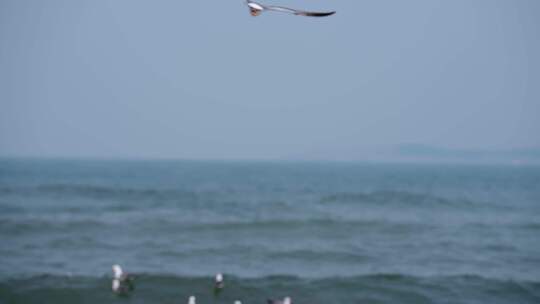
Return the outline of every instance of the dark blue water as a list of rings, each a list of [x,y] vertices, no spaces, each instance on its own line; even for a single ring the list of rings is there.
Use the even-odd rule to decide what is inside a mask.
[[[291,295],[294,303],[540,303],[540,167],[500,166],[398,165],[340,163],[130,161],[0,160],[0,303],[110,303],[126,301],[137,303],[186,303],[188,295],[197,294],[200,304],[211,302],[231,303],[237,298],[245,303],[264,303],[266,298]],[[115,297],[110,291],[111,266],[116,262],[137,276],[137,291],[128,299]],[[211,298],[212,277],[217,271],[226,273],[227,287],[220,299]]]

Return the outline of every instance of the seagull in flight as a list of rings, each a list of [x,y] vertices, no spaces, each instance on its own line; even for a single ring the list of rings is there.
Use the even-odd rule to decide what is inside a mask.
[[[298,10],[280,6],[269,6],[260,4],[256,2],[250,0],[246,0],[247,5],[249,8],[252,16],[259,16],[262,12],[267,11],[273,11],[293,14],[296,15],[312,17],[324,17],[329,16],[335,14],[335,11],[327,12],[313,12]]]
[[[223,290],[224,286],[224,281],[223,274],[219,273],[218,273],[215,278],[214,295],[217,296]]]
[[[121,295],[127,295],[129,292],[134,290],[134,286],[133,277],[128,274],[123,272],[122,268],[116,264],[112,266],[113,274],[114,274],[112,282],[112,289],[114,293]]]
[[[267,304],[292,304],[292,301],[290,297],[286,297],[282,300],[277,300],[269,299],[267,300]]]

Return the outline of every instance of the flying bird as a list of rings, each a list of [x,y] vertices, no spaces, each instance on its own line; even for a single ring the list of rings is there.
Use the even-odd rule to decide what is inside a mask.
[[[298,10],[280,6],[270,6],[264,5],[254,2],[250,0],[246,0],[247,5],[249,8],[252,16],[259,16],[262,12],[267,11],[273,11],[293,14],[296,15],[312,17],[324,17],[329,16],[335,14],[335,11],[327,12],[313,12]]]
[[[282,300],[278,300],[268,299],[267,302],[269,304],[292,304],[292,301],[290,297],[286,297]]]
[[[117,264],[112,266],[113,273],[112,288],[113,292],[120,295],[127,295],[129,292],[134,290],[134,286],[133,277],[128,274],[123,272],[122,268]]]
[[[218,273],[215,278],[214,293],[215,296],[219,295],[219,293],[223,290],[224,286],[224,279],[222,274],[220,273]]]

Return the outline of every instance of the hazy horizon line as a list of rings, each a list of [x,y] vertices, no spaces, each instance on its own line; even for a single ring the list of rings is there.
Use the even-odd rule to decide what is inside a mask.
[[[160,162],[225,163],[312,163],[349,164],[384,165],[449,165],[492,166],[540,166],[540,161],[536,160],[515,161],[507,160],[475,160],[453,159],[422,159],[418,158],[414,159],[399,158],[391,159],[387,158],[343,159],[307,158],[199,158],[177,157],[147,157],[117,156],[48,156],[26,155],[0,155],[0,161],[8,160],[21,161],[70,161],[91,162],[95,161],[100,162]]]

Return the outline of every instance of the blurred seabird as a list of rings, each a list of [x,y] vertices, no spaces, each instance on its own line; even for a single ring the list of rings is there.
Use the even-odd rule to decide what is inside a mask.
[[[128,274],[123,272],[122,268],[117,264],[112,266],[113,275],[112,286],[113,293],[122,294],[126,294],[134,290],[133,277]]]
[[[215,297],[216,296],[223,290],[224,286],[224,279],[222,274],[221,273],[217,273],[215,278],[214,293]]]
[[[245,0],[250,10],[251,16],[259,16],[262,12],[267,11],[273,11],[293,14],[296,15],[314,17],[324,17],[329,16],[335,14],[335,11],[327,12],[313,12],[298,10],[280,6],[263,5],[256,2],[249,0]]]
[[[292,302],[291,298],[290,297],[286,297],[282,300],[276,300],[268,299],[267,302],[269,304],[291,304]]]

